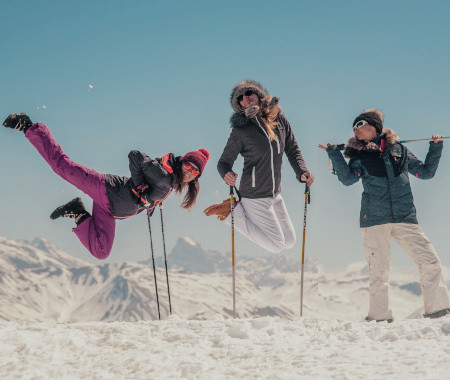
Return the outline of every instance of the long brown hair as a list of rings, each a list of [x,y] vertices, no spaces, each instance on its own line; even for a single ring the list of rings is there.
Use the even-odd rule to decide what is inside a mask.
[[[176,164],[174,170],[174,177],[173,186],[175,193],[180,194],[185,190],[187,191],[184,197],[180,206],[185,209],[190,210],[194,205],[199,192],[200,186],[198,181],[198,177],[192,181],[187,183],[183,182],[182,165],[177,156]]]
[[[278,123],[275,121],[279,113],[280,109],[278,105],[276,105],[276,106],[269,110],[266,108],[261,108],[261,115],[263,119],[265,126],[267,132],[270,140],[272,141],[277,139],[275,132],[275,128]],[[261,103],[265,102],[265,103],[269,104],[272,98],[271,96],[267,96],[261,100]]]

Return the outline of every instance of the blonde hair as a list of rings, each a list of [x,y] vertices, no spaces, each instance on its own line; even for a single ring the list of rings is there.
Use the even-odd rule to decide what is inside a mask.
[[[278,123],[275,121],[279,113],[280,109],[278,105],[277,105],[271,109],[263,108],[261,110],[261,115],[263,119],[266,130],[268,134],[270,140],[272,141],[277,139],[277,137],[275,133],[275,128]],[[272,98],[271,96],[267,96],[260,101],[269,104]]]

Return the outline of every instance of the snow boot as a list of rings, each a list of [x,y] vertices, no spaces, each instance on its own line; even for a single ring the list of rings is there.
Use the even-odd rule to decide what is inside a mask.
[[[385,322],[392,323],[393,321],[393,319],[383,319],[377,320],[368,316],[366,318],[365,316],[365,321],[368,322],[376,321],[377,322]]]
[[[75,219],[77,225],[81,224],[84,220],[91,216],[86,210],[81,200],[82,199],[78,197],[65,204],[60,206],[53,211],[50,216],[51,219],[54,220],[60,217],[67,217]]]
[[[221,203],[210,206],[203,211],[207,216],[214,215],[216,215],[218,220],[222,221],[226,219],[231,212],[231,200],[228,198]],[[234,200],[234,206],[235,208],[238,202],[238,201]]]
[[[28,128],[32,126],[33,124],[29,117],[26,113],[12,113],[7,117],[3,123],[3,126],[9,128],[15,129],[24,133],[28,130]]]
[[[450,309],[445,309],[432,313],[422,315],[424,316],[424,318],[428,318],[433,319],[439,318],[450,314]]]

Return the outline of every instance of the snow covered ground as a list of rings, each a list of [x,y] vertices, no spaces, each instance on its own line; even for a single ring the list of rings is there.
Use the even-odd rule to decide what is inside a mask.
[[[194,379],[420,379],[446,379],[450,371],[450,316],[435,320],[412,319],[390,324],[326,320],[310,317],[286,320],[275,317],[253,318],[234,320],[217,315],[210,320],[183,320],[173,315],[166,320],[147,322],[97,322],[68,324],[0,322],[0,378],[5,379]]]

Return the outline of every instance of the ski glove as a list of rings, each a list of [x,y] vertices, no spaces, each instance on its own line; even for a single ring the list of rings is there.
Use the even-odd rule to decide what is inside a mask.
[[[231,201],[228,197],[228,199],[226,199],[221,203],[210,206],[203,211],[207,216],[216,215],[218,220],[222,221],[226,219],[229,215],[231,212]],[[235,208],[238,202],[234,199],[234,206]]]
[[[279,97],[273,97],[269,99],[271,100],[266,99],[262,101],[260,106],[255,105],[255,106],[248,107],[244,112],[246,117],[249,118],[253,118],[261,111],[263,116],[265,115],[271,110],[278,105],[279,99]]]

